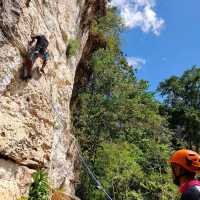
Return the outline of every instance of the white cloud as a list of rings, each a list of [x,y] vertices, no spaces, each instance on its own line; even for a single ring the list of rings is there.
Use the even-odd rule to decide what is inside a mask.
[[[112,0],[111,2],[111,6],[114,6],[118,8],[123,20],[126,27],[131,28],[139,27],[141,28],[143,32],[152,32],[156,35],[160,35],[160,31],[164,24],[164,20],[163,19],[158,17],[154,9],[156,5],[156,0]]]
[[[139,69],[141,69],[142,66],[146,64],[146,60],[142,59],[144,58],[134,57],[127,57],[127,61],[129,65],[130,65],[134,68]]]

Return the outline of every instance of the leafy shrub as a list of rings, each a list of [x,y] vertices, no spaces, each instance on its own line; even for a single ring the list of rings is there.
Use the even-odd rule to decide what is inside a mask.
[[[41,170],[38,171],[33,174],[33,179],[34,181],[31,186],[29,191],[29,195],[28,200],[48,200],[49,198],[49,192],[48,177],[47,173]]]
[[[70,40],[67,48],[66,55],[69,57],[71,57],[75,55],[77,51],[80,46],[80,42],[76,39],[72,40]]]

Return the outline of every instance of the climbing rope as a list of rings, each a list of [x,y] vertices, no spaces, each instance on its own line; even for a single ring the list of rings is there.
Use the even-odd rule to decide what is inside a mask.
[[[100,182],[96,177],[95,175],[90,168],[82,155],[78,147],[77,146],[76,142],[75,145],[74,145],[77,150],[78,155],[81,161],[81,162],[86,170],[87,170],[87,172],[91,178],[95,183],[97,188],[98,189],[104,193],[106,195],[107,199],[112,200],[112,199],[108,193],[106,191]]]

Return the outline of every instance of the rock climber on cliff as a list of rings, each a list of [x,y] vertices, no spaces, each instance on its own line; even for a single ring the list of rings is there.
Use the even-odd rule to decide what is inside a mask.
[[[43,61],[42,67],[41,67],[40,71],[44,73],[44,67],[46,66],[49,55],[47,49],[49,43],[47,39],[44,35],[35,35],[30,37],[33,39],[29,42],[29,46],[28,53],[27,57],[24,62],[24,68],[26,68],[27,72],[28,73],[24,74],[24,77],[22,78],[27,79],[32,77],[32,68],[36,60],[36,59],[40,57]],[[36,41],[34,40],[37,40],[35,45],[36,46],[32,47],[32,44]]]
[[[181,200],[200,200],[200,182],[195,179],[195,175],[199,173],[200,173],[200,155],[195,152],[190,150],[182,149],[183,150],[176,151],[171,157],[169,162],[170,162],[172,168],[173,176],[173,180],[175,184],[179,186],[179,190],[181,194],[182,192]]]

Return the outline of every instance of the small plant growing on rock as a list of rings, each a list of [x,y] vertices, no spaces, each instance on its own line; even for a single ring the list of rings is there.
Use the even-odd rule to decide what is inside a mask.
[[[38,171],[33,174],[33,179],[34,181],[31,186],[29,191],[29,195],[28,200],[48,200],[49,198],[49,192],[48,177],[47,173],[41,170]]]
[[[21,197],[16,200],[28,200],[28,197]]]
[[[67,57],[71,57],[75,55],[77,51],[80,46],[80,42],[76,39],[72,40],[70,40],[68,45],[66,53]]]

